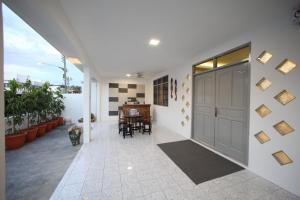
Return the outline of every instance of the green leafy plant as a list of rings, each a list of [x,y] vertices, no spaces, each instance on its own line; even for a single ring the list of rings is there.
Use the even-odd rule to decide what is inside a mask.
[[[49,83],[47,82],[40,87],[36,88],[35,92],[37,107],[36,106],[37,110],[36,110],[38,117],[38,123],[44,122],[47,121],[47,114],[50,112],[50,108],[53,95],[49,87]]]
[[[9,122],[12,126],[12,133],[14,134],[18,132],[19,126],[17,129],[17,125],[20,126],[24,120],[23,116],[24,110],[24,103],[21,96],[22,88],[22,86],[14,79],[10,80],[8,86],[8,90],[4,90],[5,104],[5,116]]]
[[[36,114],[37,106],[37,98],[35,94],[36,94],[36,90],[33,86],[30,80],[27,80],[23,85],[22,102],[23,100],[24,106],[24,111],[27,118],[27,128],[28,128],[34,123],[35,123]]]
[[[60,89],[59,87],[53,94],[52,100],[50,104],[50,108],[51,116],[52,118],[56,118],[60,116],[61,116],[62,112],[65,108],[63,101],[63,97],[64,98]]]

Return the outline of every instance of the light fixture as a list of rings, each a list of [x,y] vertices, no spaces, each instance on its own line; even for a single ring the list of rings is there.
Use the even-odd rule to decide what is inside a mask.
[[[255,134],[256,139],[262,144],[267,142],[270,141],[270,138],[265,132],[261,131],[259,133]]]
[[[287,74],[288,73],[296,67],[296,64],[291,61],[287,59],[286,59],[276,67],[276,71],[277,70],[283,74]]]
[[[265,64],[271,59],[272,55],[273,54],[268,53],[267,51],[263,51],[257,58],[257,62],[258,61],[263,64]]]
[[[263,104],[262,105],[258,107],[255,111],[263,118],[270,114],[272,112],[268,107]]]
[[[127,77],[131,77],[131,74],[127,73],[126,76]]]
[[[283,136],[284,136],[293,132],[294,130],[294,128],[290,126],[287,122],[283,121],[282,121],[278,123],[273,126],[278,132],[279,133]]]
[[[285,105],[294,100],[296,97],[291,93],[286,90],[284,90],[282,91],[274,97],[275,99],[283,105]]]
[[[285,152],[281,150],[281,151],[276,152],[272,154],[273,156],[280,165],[284,165],[289,164],[293,162],[293,160],[289,158],[289,157]]]
[[[264,91],[270,87],[272,83],[272,82],[264,77],[258,82],[257,82],[256,86],[263,91]]]
[[[132,166],[128,166],[127,168],[128,170],[132,170],[133,167]]]
[[[149,45],[154,46],[158,46],[160,44],[160,40],[156,39],[150,39],[149,44]]]
[[[80,60],[78,58],[74,57],[67,57],[67,60],[73,64],[76,65],[81,65],[82,64]]]

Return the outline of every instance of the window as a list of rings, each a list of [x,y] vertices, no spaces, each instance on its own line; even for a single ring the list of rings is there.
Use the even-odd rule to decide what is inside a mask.
[[[203,62],[196,64],[193,67],[193,74],[197,74],[212,70],[218,68],[234,64],[241,62],[247,61],[249,60],[250,50],[250,46],[246,46],[226,53],[212,58]]]
[[[164,77],[157,79],[153,81],[153,98],[154,96],[153,103],[156,105],[168,106],[168,76],[164,76]]]

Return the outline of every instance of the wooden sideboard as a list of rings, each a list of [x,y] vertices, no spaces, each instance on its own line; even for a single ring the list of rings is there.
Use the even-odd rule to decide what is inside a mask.
[[[124,114],[124,115],[128,115],[129,110],[132,109],[137,109],[140,114],[145,118],[143,119],[151,119],[150,116],[150,108],[151,104],[125,104],[122,106],[122,110]]]

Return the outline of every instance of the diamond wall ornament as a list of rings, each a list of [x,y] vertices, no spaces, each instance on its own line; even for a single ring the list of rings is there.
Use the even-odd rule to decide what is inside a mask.
[[[274,97],[275,99],[283,105],[285,105],[292,101],[296,98],[292,93],[287,91],[288,90],[284,90],[282,91]]]
[[[287,59],[286,59],[276,67],[276,71],[277,70],[283,74],[287,74],[288,73],[296,67],[296,64],[293,62]]]
[[[271,59],[272,55],[273,54],[268,53],[267,51],[263,51],[257,58],[257,62],[258,61],[263,64],[265,64]]]
[[[268,107],[263,104],[262,105],[258,107],[255,111],[263,118],[270,114],[272,112]]]
[[[181,98],[182,100],[183,102],[185,100],[185,96],[183,94]]]
[[[185,112],[185,109],[183,107],[181,110],[182,114],[186,113]]]
[[[185,86],[185,82],[182,82],[182,88],[186,87]]]
[[[190,105],[190,104],[187,100],[186,105],[188,108]]]
[[[284,136],[293,132],[294,130],[294,128],[290,126],[287,122],[283,121],[282,121],[278,123],[273,126],[282,136]]]
[[[270,83],[272,82],[264,77],[258,82],[257,82],[256,86],[263,91],[264,91],[270,87],[272,83]]]
[[[187,114],[185,118],[188,122],[190,119],[189,114],[188,116]]]
[[[186,79],[189,80],[191,79],[191,75],[189,74],[187,74]]]
[[[185,124],[184,121],[181,121],[181,124],[184,128]]]
[[[187,95],[188,94],[189,94],[190,89],[188,87],[186,90]]]
[[[288,164],[293,163],[293,160],[289,158],[289,157],[285,152],[281,150],[281,151],[276,152],[272,154],[273,156],[280,165],[284,165]]]
[[[271,140],[270,138],[265,132],[261,131],[256,134],[255,135],[256,139],[262,144],[263,144]]]

